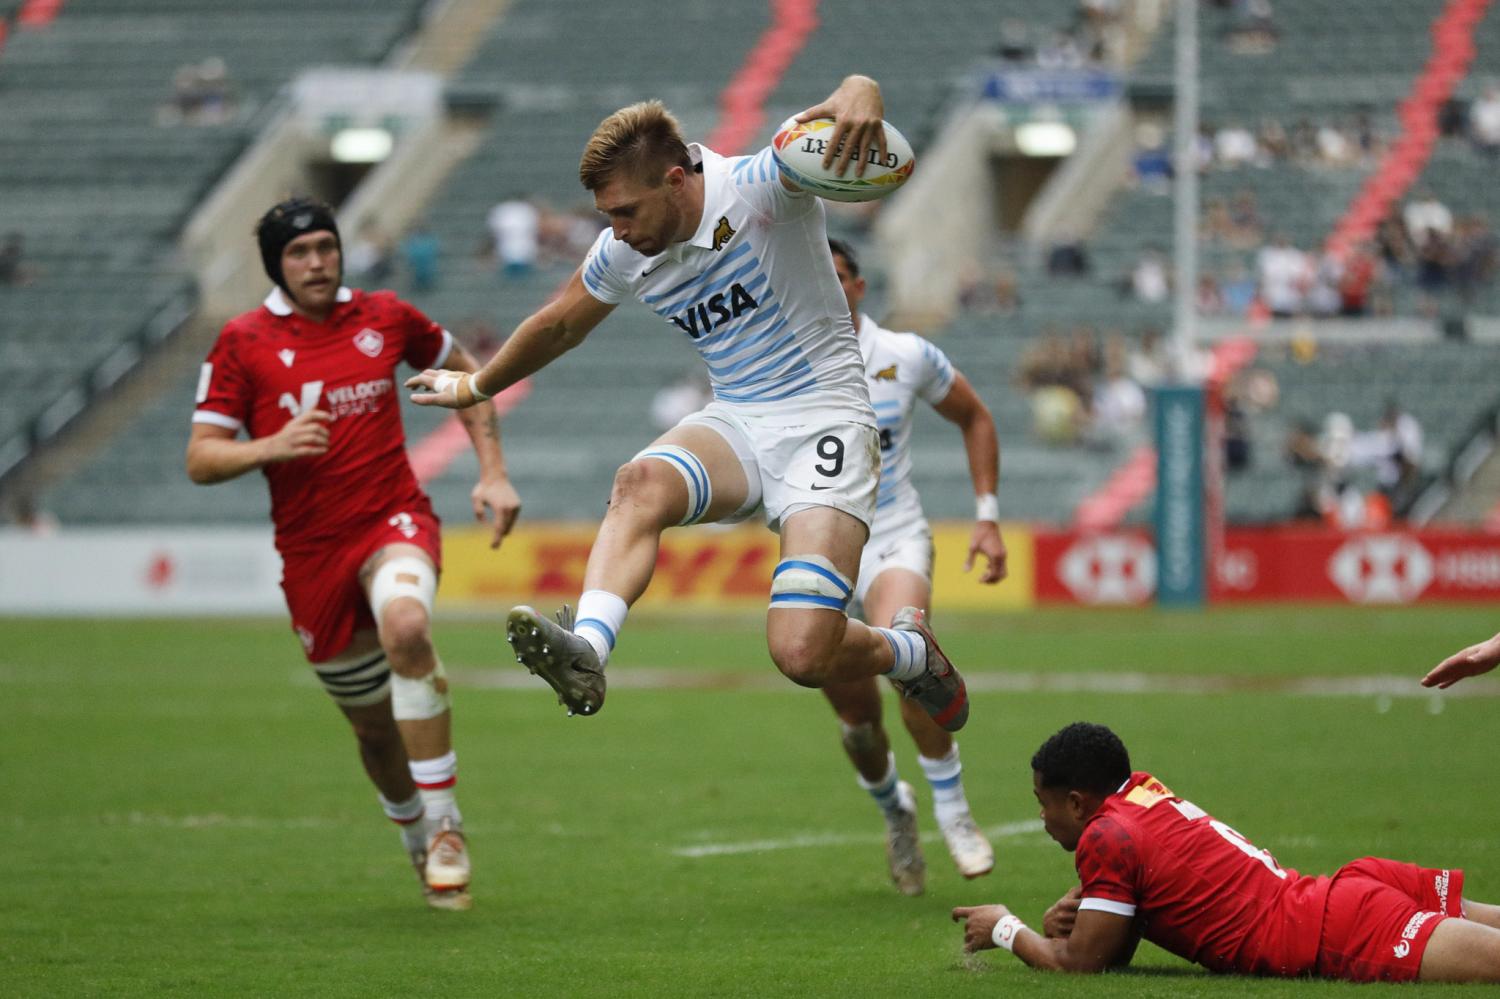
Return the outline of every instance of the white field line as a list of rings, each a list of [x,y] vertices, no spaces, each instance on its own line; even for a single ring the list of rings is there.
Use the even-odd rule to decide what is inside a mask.
[[[792,849],[880,844],[884,842],[884,833],[853,834],[831,833],[805,833],[787,837],[722,843],[707,843],[675,848],[670,851],[675,856],[693,859],[709,857],[769,852]],[[1011,838],[1041,831],[1044,827],[1040,820],[1032,819],[993,826],[984,830],[991,839]],[[939,839],[939,833],[926,833],[921,838],[925,843]]]
[[[967,672],[965,682],[972,693],[1095,693],[1129,695],[1258,693],[1316,697],[1479,698],[1500,697],[1500,680],[1488,678],[1470,679],[1443,692],[1419,686],[1417,675],[1316,676],[1300,677],[1229,674],[1178,674],[1131,672]],[[607,676],[610,689],[712,691],[787,692],[802,690],[768,666],[764,672],[630,668],[610,669]],[[458,686],[474,689],[549,691],[547,685],[522,669],[460,667],[448,669]],[[316,683],[310,672],[299,673],[307,684]]]

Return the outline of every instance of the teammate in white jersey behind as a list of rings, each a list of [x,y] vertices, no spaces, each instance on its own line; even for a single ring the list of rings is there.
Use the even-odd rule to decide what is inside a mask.
[[[911,478],[910,440],[915,404],[919,398],[961,429],[978,506],[965,571],[982,555],[981,583],[994,584],[1005,578],[1007,553],[998,525],[999,447],[992,415],[969,382],[936,346],[916,334],[890,332],[859,311],[867,287],[852,249],[839,240],[828,241],[858,339],[880,435],[882,466],[875,521],[861,560],[855,597],[864,621],[877,625],[889,623],[902,606],[930,609],[933,537]],[[913,789],[900,779],[882,719],[881,691],[875,679],[824,686],[823,691],[841,720],[844,747],[857,771],[859,783],[879,805],[887,825],[887,855],[894,884],[903,894],[919,895],[925,888],[925,863],[920,846]],[[957,869],[967,879],[987,874],[994,866],[994,851],[973,819],[962,785],[960,754],[953,737],[907,699],[901,700],[902,719],[919,751],[919,764],[932,789],[936,816]]]
[[[887,675],[946,729],[958,730],[968,718],[967,691],[915,607],[902,610],[892,628],[872,628],[845,615],[878,497],[879,443],[858,345],[829,252],[822,203],[781,176],[769,147],[752,156],[727,157],[683,140],[677,122],[658,101],[621,108],[602,122],[585,147],[579,177],[610,224],[558,296],[527,318],[479,373],[428,370],[407,382],[417,403],[460,408],[490,397],[576,346],[626,297],[635,297],[661,316],[667,334],[689,338],[707,365],[715,398],[621,467],[588,562],[577,617],[564,605],[555,624],[525,605],[510,611],[507,633],[520,661],[551,684],[570,713],[593,715],[605,699],[604,668],[631,605],[642,595],[654,572],[661,532],[674,525],[742,520],[760,511],[781,537],[781,557],[772,579],[767,634],[771,658],[787,677],[807,687]],[[884,158],[883,99],[873,79],[848,76],[828,99],[799,117],[836,119],[825,162],[858,172],[872,153]]]

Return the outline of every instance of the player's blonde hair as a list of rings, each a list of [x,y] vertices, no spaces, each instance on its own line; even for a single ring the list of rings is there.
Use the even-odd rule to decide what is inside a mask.
[[[589,139],[580,162],[579,177],[586,190],[596,191],[605,185],[618,170],[652,187],[658,186],[666,172],[674,165],[691,171],[692,163],[677,120],[659,100],[648,100],[622,108],[604,119]]]

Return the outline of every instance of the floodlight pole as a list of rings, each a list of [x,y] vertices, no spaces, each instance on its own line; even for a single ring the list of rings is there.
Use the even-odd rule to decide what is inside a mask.
[[[1185,379],[1191,369],[1190,362],[1197,341],[1197,313],[1199,192],[1196,145],[1199,128],[1199,88],[1198,0],[1177,0],[1175,21],[1174,130],[1174,246],[1175,280],[1173,343],[1178,378]]]

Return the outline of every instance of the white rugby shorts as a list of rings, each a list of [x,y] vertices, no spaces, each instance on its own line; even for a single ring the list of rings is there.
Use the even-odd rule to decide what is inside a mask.
[[[924,518],[914,522],[908,521],[894,529],[873,534],[863,550],[851,611],[857,606],[860,616],[871,584],[881,573],[891,569],[906,569],[931,582],[934,559],[934,548],[930,526]]]
[[[684,418],[679,425],[701,425],[717,432],[730,446],[742,463],[750,489],[746,505],[723,522],[744,521],[760,507],[770,530],[778,531],[785,516],[807,507],[824,506],[844,511],[869,526],[873,523],[880,472],[879,432],[861,412],[830,408],[815,424],[776,425],[730,404],[714,400],[703,409]]]

